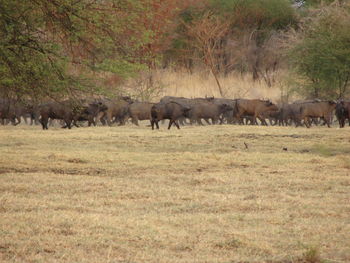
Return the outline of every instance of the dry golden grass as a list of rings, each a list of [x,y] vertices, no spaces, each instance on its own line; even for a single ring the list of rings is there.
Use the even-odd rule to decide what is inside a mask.
[[[315,128],[230,126],[185,127],[180,130],[169,130],[152,131],[149,127],[128,125],[124,127],[101,127],[66,130],[55,128],[43,132],[39,127],[17,126],[0,126],[0,262],[307,262],[317,262],[319,257],[327,262],[350,262],[350,128]]]
[[[162,95],[175,96],[181,96],[190,98],[195,97],[202,97],[206,95],[209,96],[221,97],[217,85],[213,76],[207,71],[201,72],[197,71],[193,74],[183,71],[176,72],[168,70],[159,70],[154,73],[155,79],[161,79],[162,85],[165,87]],[[254,82],[252,79],[251,74],[239,75],[241,74],[231,74],[225,77],[220,77],[219,79],[224,91],[224,97],[229,98],[269,99],[276,101],[280,100],[281,96],[280,88],[278,83],[269,88],[263,80]]]
[[[159,69],[149,73],[143,72],[136,77],[128,80],[120,87],[124,93],[141,100],[152,101],[157,102],[162,96],[180,96],[190,98],[209,96],[221,97],[219,90],[214,77],[208,70],[201,70],[197,69],[193,74],[183,70],[175,71],[167,69],[163,70]],[[228,98],[266,99],[269,99],[275,102],[280,102],[282,95],[282,88],[283,84],[282,80],[285,73],[279,72],[275,76],[276,80],[272,87],[268,87],[264,81],[253,81],[251,74],[239,74],[233,73],[226,76],[219,77],[223,92],[223,97]],[[289,94],[289,100],[297,99],[290,94]],[[150,85],[150,79],[152,79],[152,85]],[[284,91],[283,98],[287,93]],[[287,88],[283,87],[284,90]]]

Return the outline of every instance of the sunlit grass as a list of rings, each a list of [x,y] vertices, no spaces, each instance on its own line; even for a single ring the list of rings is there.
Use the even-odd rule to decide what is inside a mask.
[[[154,78],[160,80],[160,84],[163,89],[161,96],[181,96],[191,98],[208,96],[221,97],[219,90],[214,77],[209,72],[204,70],[201,72],[197,70],[193,74],[183,71],[159,70],[154,73]],[[281,99],[281,90],[278,82],[275,82],[271,88],[262,80],[260,81],[253,81],[251,74],[230,74],[226,76],[220,76],[219,80],[223,90],[225,98],[238,98],[261,99],[270,99],[276,102]]]
[[[349,191],[350,183],[350,130],[319,127],[307,128],[281,127],[223,126],[188,127],[167,131],[164,125],[159,131],[153,131],[143,123],[139,128],[129,125],[122,127],[96,127],[67,130],[54,127],[45,132],[38,127],[18,126],[0,126],[0,261],[9,262],[252,262],[296,262],[300,259],[323,259],[345,262],[350,261],[349,233],[350,207]]]

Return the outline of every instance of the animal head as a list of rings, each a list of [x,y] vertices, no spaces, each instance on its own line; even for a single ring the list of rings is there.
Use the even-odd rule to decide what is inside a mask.
[[[233,107],[225,103],[223,104],[222,104],[219,106],[221,111],[225,111],[224,112],[228,111],[233,110]]]
[[[187,112],[191,110],[191,107],[187,106],[183,106],[184,111]]]
[[[100,101],[96,101],[89,104],[89,105],[93,110],[103,112],[101,111],[105,111],[109,108],[107,106]]]
[[[212,102],[214,100],[214,96],[210,97],[209,98],[206,94],[205,99],[206,100],[210,102]]]
[[[184,117],[189,117],[189,113],[191,109],[191,107],[185,106],[183,106],[183,113]]]
[[[270,101],[267,101],[265,105],[268,107],[270,111],[278,111],[279,110],[278,106]]]
[[[130,104],[134,102],[131,98],[130,96],[122,96],[121,99],[129,103]]]
[[[160,103],[159,104],[155,104],[151,107],[151,111],[157,111],[157,113],[160,109],[161,108],[165,105]]]
[[[108,110],[108,106],[102,103],[103,102],[98,102],[98,106],[100,111],[104,111]]]
[[[265,100],[265,104],[266,106],[270,106],[275,105],[269,100]]]

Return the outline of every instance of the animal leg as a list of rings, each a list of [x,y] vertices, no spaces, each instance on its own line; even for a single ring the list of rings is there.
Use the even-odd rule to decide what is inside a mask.
[[[108,112],[106,116],[106,118],[108,126],[112,126],[113,121],[112,118],[113,120],[112,113]]]
[[[308,117],[305,117],[304,119],[304,123],[307,128],[310,128],[311,126],[310,122],[309,121]]]
[[[202,123],[200,118],[197,118],[196,120],[198,124],[199,125],[204,126],[204,124]]]
[[[138,121],[138,119],[134,117],[132,117],[132,123],[137,126],[139,126]]]
[[[173,122],[176,126],[179,130],[180,129],[179,124],[178,125],[177,121],[174,120]]]
[[[41,123],[43,131],[44,130],[48,130],[48,118],[44,117],[43,117],[39,119],[40,124]]]
[[[208,118],[204,118],[205,122],[209,125],[211,125],[211,123],[210,123]],[[213,124],[214,124],[214,123],[213,122]]]
[[[65,120],[66,126],[67,127],[69,128],[67,129],[71,129],[71,127],[72,121],[70,120]],[[62,128],[63,128],[63,127],[62,126]]]

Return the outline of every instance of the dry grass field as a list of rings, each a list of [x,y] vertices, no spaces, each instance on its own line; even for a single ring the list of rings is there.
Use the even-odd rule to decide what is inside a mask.
[[[185,127],[180,130],[166,130],[164,126],[158,131],[153,131],[143,123],[140,127],[131,126],[83,128],[68,130],[57,128],[42,131],[40,127],[18,126],[0,126],[0,262],[205,262],[350,262],[350,127],[344,129],[319,127],[305,128],[283,127],[221,126]]]
[[[154,79],[160,79],[164,86],[164,95],[173,96],[196,97],[204,97],[204,95],[217,97],[221,97],[214,77],[206,71],[198,71],[193,74],[190,74],[186,72],[176,72],[168,70],[159,70],[154,73]],[[249,98],[256,99],[267,98],[277,102],[281,97],[281,92],[279,82],[275,83],[273,87],[268,87],[264,81],[253,81],[250,74],[241,75],[232,73],[225,77],[221,76],[219,78],[224,93],[224,97],[229,98]]]
[[[134,79],[130,79],[128,83],[123,88],[129,94],[136,98],[142,94],[147,94],[151,91],[152,95],[159,94],[156,96],[151,96],[151,100],[157,102],[163,96],[181,96],[189,98],[209,96],[221,97],[214,77],[208,71],[202,70],[203,71],[198,70],[192,74],[183,71],[161,70],[157,70],[152,73],[152,78],[155,83],[154,84],[158,89],[154,87],[148,87],[145,83],[145,76],[140,77],[142,81],[138,78]],[[223,92],[223,97],[228,98],[266,99],[269,99],[275,102],[281,101],[282,89],[286,89],[283,85],[281,78],[282,73],[278,73],[276,76],[276,81],[272,87],[268,87],[266,83],[262,80],[253,82],[251,74],[235,74],[233,73],[226,76],[220,76],[219,80],[222,86]],[[292,101],[300,98],[294,96],[296,95],[289,94],[289,99]],[[282,94],[286,96],[286,91]],[[149,100],[146,95],[146,100]]]

